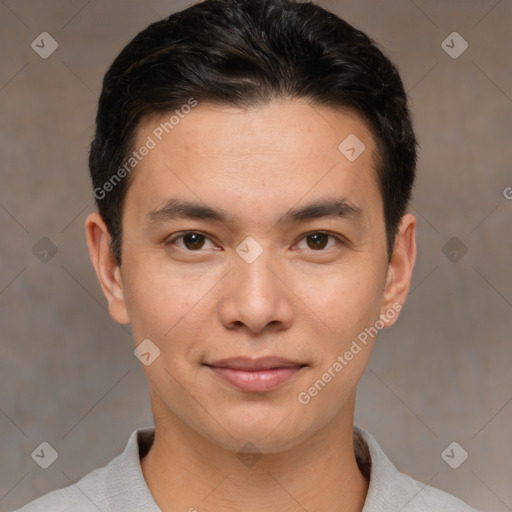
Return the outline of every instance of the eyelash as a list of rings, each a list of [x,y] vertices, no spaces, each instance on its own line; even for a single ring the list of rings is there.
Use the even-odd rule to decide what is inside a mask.
[[[201,236],[211,241],[208,236],[198,231],[185,231],[178,234],[170,239],[166,240],[164,243],[165,246],[170,246],[174,245],[175,241],[184,237],[191,234],[196,234]],[[340,245],[346,245],[345,240],[341,236],[325,231],[312,231],[302,235],[299,241],[301,241],[307,237],[312,235],[319,234],[323,234],[335,239]],[[180,247],[180,249],[190,253],[195,252],[205,252],[200,249],[194,251],[189,249]],[[317,250],[309,249],[313,252],[324,252],[329,249],[321,249]]]

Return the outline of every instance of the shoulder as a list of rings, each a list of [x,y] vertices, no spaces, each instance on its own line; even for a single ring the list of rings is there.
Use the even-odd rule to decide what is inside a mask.
[[[354,432],[355,446],[359,464],[367,466],[370,473],[369,478],[370,482],[366,501],[362,512],[395,512],[399,510],[403,512],[437,512],[441,510],[445,512],[477,512],[476,510],[452,495],[428,485],[418,482],[409,476],[399,472],[385,454],[371,434],[356,425]]]
[[[65,488],[53,491],[40,497],[14,512],[68,512],[72,510],[74,512],[97,512],[102,509],[101,504],[103,500],[101,493],[102,484],[105,468],[101,468],[95,470],[84,477],[76,483]],[[92,494],[90,490],[96,488]]]
[[[111,460],[106,466],[97,469],[88,474],[76,483],[65,488],[53,491],[29,503],[15,512],[118,512],[137,512],[141,510],[156,512],[160,510],[154,501],[145,483],[140,464],[139,455],[148,450],[153,441],[154,433],[154,427],[149,427],[135,430],[131,435],[123,453]]]
[[[404,504],[402,512],[432,512],[442,510],[445,512],[477,512],[476,510],[454,496],[438,489],[419,482],[406,475],[400,474],[402,478],[401,485],[403,489],[409,489],[406,500],[409,500]]]

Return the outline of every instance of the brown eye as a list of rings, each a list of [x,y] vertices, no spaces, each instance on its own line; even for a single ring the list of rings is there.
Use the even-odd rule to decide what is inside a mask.
[[[319,252],[323,252],[336,247],[344,245],[343,239],[335,235],[328,232],[311,232],[308,234],[303,235],[298,246],[299,249]]]
[[[315,233],[307,236],[307,242],[309,247],[314,250],[324,249],[327,244],[330,235],[323,233]]]
[[[208,237],[198,232],[182,232],[182,233],[165,242],[165,246],[175,246],[181,249],[191,252],[202,252],[201,249],[212,249],[214,245]],[[208,243],[212,244],[208,247]]]
[[[196,233],[190,233],[183,236],[183,243],[187,249],[193,250],[202,248],[204,244],[205,238],[203,235]]]

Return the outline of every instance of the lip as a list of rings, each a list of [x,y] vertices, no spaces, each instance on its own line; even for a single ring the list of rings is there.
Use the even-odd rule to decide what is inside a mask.
[[[270,391],[285,383],[297,374],[307,365],[279,357],[265,357],[254,359],[243,357],[234,358],[219,360],[206,365],[216,375],[225,381],[245,392],[265,392]]]

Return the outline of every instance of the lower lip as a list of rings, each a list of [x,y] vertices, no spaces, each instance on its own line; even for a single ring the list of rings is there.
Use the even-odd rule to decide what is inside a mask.
[[[231,368],[215,367],[208,367],[221,378],[245,392],[264,392],[272,390],[290,379],[303,368],[299,366],[251,371],[237,370]]]

